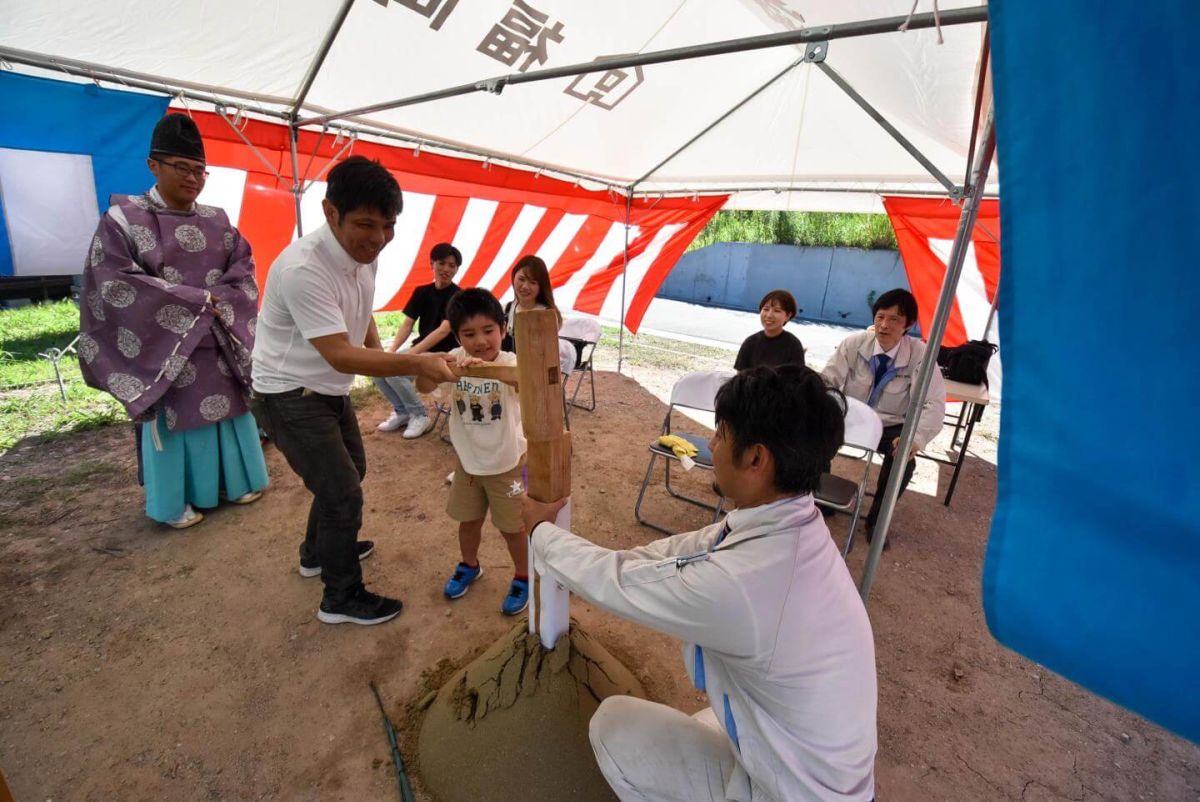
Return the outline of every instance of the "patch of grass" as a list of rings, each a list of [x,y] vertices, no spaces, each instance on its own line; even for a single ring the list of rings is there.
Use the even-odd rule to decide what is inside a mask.
[[[375,314],[376,325],[379,331],[381,341],[385,343],[392,339],[399,328],[404,315],[400,312],[385,312]]]
[[[887,215],[843,213],[732,210],[718,212],[690,245],[688,251],[721,242],[732,242],[874,249],[898,249],[894,233]]]
[[[108,394],[88,387],[83,383],[77,357],[72,353],[59,362],[67,392],[67,402],[62,402],[52,364],[37,355],[50,348],[65,348],[79,331],[79,310],[70,300],[55,303],[35,304],[17,309],[0,311],[0,454],[23,438],[33,436],[57,436],[127,419],[120,404]]]
[[[372,379],[365,377],[358,377],[351,389],[350,396],[352,402],[356,409],[360,409],[364,406],[373,402],[382,396]]]
[[[722,348],[682,342],[646,334],[626,335],[624,342],[624,362],[631,366],[671,371],[685,371],[726,367],[732,364],[735,352]],[[601,339],[597,347],[597,362],[616,364],[618,354],[619,333],[617,328],[604,326],[602,332]]]

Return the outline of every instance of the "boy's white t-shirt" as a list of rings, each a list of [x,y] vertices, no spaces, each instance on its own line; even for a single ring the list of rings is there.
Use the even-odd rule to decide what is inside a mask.
[[[464,376],[455,383],[443,383],[443,387],[450,404],[450,437],[458,457],[467,473],[480,477],[508,472],[518,465],[526,451],[526,442],[521,424],[518,392],[513,387],[498,380]],[[516,365],[516,355],[502,350],[494,361],[498,365]],[[448,353],[453,357],[465,356],[465,350],[459,346]]]

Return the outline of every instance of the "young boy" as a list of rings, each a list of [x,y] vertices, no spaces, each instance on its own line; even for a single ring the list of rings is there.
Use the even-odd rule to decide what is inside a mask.
[[[416,324],[419,334],[407,353],[448,352],[456,346],[445,316],[445,308],[450,299],[460,288],[452,282],[463,260],[458,249],[448,243],[439,243],[431,249],[430,260],[434,281],[430,284],[417,287],[403,310],[404,320],[388,350],[394,353],[406,342]],[[393,406],[393,413],[376,428],[382,432],[394,431],[407,424],[402,436],[407,439],[414,439],[423,435],[432,428],[433,423],[427,414],[425,407],[415,391],[410,376],[375,378],[376,385]]]
[[[776,367],[785,364],[805,365],[805,352],[799,339],[784,329],[784,325],[794,317],[797,311],[797,305],[793,296],[785,290],[777,289],[767,293],[759,303],[760,317],[763,331],[752,335],[743,342],[736,359],[734,369],[738,371],[764,365]]]
[[[453,398],[449,425],[450,437],[457,456],[447,507],[448,515],[458,522],[461,559],[443,590],[448,599],[460,598],[483,572],[477,558],[485,514],[490,508],[492,522],[503,536],[514,564],[514,578],[500,608],[505,615],[519,615],[528,606],[527,541],[522,522],[523,467],[526,443],[521,427],[519,402],[515,386],[495,380],[465,376],[446,386]],[[516,355],[500,350],[507,322],[499,301],[486,289],[474,288],[458,292],[447,305],[446,317],[461,346],[450,352],[461,368],[483,362],[515,365]],[[437,383],[419,379],[416,387],[422,392],[432,392]]]

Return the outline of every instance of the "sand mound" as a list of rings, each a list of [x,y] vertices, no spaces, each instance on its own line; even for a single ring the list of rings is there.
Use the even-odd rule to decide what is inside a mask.
[[[610,802],[615,798],[596,766],[587,735],[587,723],[602,699],[618,694],[646,697],[642,686],[629,670],[572,621],[569,636],[561,638],[553,651],[544,651],[535,637],[529,636],[524,623],[515,627],[478,658],[449,678],[429,707],[419,729],[418,758],[423,785],[441,802],[488,802],[492,800],[590,800]]]

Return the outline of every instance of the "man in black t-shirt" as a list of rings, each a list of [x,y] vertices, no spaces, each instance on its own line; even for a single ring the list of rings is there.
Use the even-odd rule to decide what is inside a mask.
[[[403,310],[404,321],[387,350],[395,352],[406,342],[416,325],[418,336],[407,352],[413,354],[425,352],[445,352],[457,347],[457,342],[445,317],[445,309],[450,298],[461,289],[452,282],[462,262],[461,252],[448,243],[440,243],[431,248],[430,260],[435,282],[416,288]],[[409,376],[375,378],[376,385],[393,406],[393,414],[376,428],[381,432],[390,432],[406,426],[403,435],[407,440],[420,437],[432,428],[432,422]]]
[[[764,330],[747,337],[739,350],[734,367],[737,371],[764,365],[776,367],[785,364],[805,365],[805,352],[800,340],[784,329],[784,325],[794,317],[797,311],[796,301],[790,293],[780,288],[766,294],[759,303],[760,319]]]

